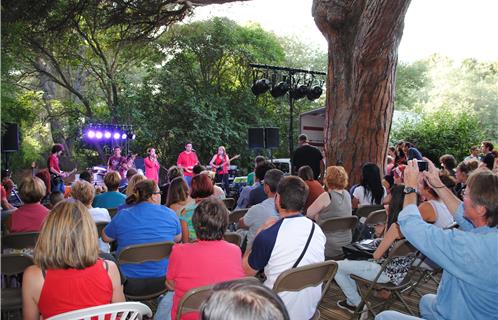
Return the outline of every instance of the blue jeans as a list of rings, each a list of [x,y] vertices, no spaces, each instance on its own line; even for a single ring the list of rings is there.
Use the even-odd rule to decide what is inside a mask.
[[[410,315],[406,315],[396,311],[385,311],[379,314],[375,318],[375,320],[413,320],[418,319],[435,320],[439,318],[435,310],[436,294],[425,294],[421,299],[419,304],[419,308],[422,318],[415,317]]]
[[[189,188],[191,187],[192,177],[193,176],[184,176],[184,180],[186,181],[188,186],[189,186]]]
[[[170,320],[171,318],[171,314],[173,303],[173,299],[174,293],[173,291],[169,291],[159,298],[159,301],[156,312],[154,315],[154,320]]]
[[[373,281],[377,275],[382,266],[374,262],[354,260],[343,260],[341,261],[337,261],[338,269],[334,279],[345,295],[347,299],[348,304],[355,306],[359,305],[361,301],[361,296],[359,295],[356,283],[349,275],[356,275],[365,279]],[[380,276],[378,280],[379,283],[386,283],[390,281],[390,279],[384,271]]]

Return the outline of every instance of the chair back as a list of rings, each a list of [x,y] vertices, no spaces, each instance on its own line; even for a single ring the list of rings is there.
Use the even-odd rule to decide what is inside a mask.
[[[132,245],[124,248],[119,254],[118,258],[119,264],[139,264],[150,261],[159,261],[170,256],[171,252],[174,242],[166,241],[168,242],[161,242]]]
[[[236,209],[229,214],[229,224],[235,223],[236,224],[239,222],[240,218],[241,218],[247,213],[248,209]]]
[[[139,302],[124,302],[120,303],[115,303],[82,309],[61,314],[49,318],[46,320],[68,320],[81,319],[85,320],[98,319],[106,319],[110,316],[110,319],[135,320],[136,319],[141,320],[145,316],[151,318],[152,316],[152,310],[146,305]]]
[[[201,306],[204,301],[211,295],[214,285],[201,286],[203,287],[194,288],[186,292],[179,303],[177,309],[176,320],[180,320],[182,315],[186,313],[200,311]]]
[[[228,242],[236,245],[240,247],[241,246],[242,238],[240,234],[236,232],[226,232],[224,235],[224,240]]]
[[[364,223],[367,225],[385,224],[387,219],[387,213],[385,209],[380,209],[382,210],[377,210],[370,213],[367,217]]]
[[[98,237],[101,237],[103,229],[108,225],[108,222],[102,221],[98,222],[96,222],[97,232]]]
[[[234,198],[226,198],[222,200],[229,211],[233,210],[233,209],[235,206],[236,202]]]
[[[107,209],[111,218],[112,219],[117,213],[117,208],[111,208]]]
[[[26,268],[34,264],[32,257],[22,254],[2,254],[1,259],[2,273],[9,276],[17,275],[23,273]]]
[[[385,208],[381,205],[364,205],[366,206],[362,206],[358,207],[355,213],[355,215],[361,218],[362,217],[367,217],[371,212],[383,209]]]
[[[341,231],[345,231],[349,230],[354,231],[357,225],[358,217],[354,216],[347,217],[340,217],[330,218],[320,222],[319,225],[324,233],[331,233]]]
[[[417,249],[412,245],[406,239],[402,239],[404,240],[397,241],[394,246],[390,251],[388,255],[389,258],[399,257],[406,256],[414,255],[417,253]]]
[[[319,285],[323,283],[322,294],[321,298],[317,305],[318,306],[328,290],[333,279],[337,271],[338,266],[336,262],[332,260],[308,265],[291,269],[280,274],[276,280],[273,287],[273,291],[277,293],[284,291],[299,291],[305,288]]]
[[[36,243],[40,232],[22,232],[20,233],[11,233],[2,237],[2,248],[20,249],[29,248],[35,248]]]

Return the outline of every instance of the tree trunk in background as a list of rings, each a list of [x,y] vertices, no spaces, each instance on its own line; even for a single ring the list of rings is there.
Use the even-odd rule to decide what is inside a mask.
[[[328,42],[328,68],[326,98],[326,109],[324,137],[327,165],[334,165],[342,162],[349,175],[351,185],[360,181],[362,164],[366,162],[376,163],[383,170],[386,156],[394,106],[395,76],[399,44],[402,36],[405,15],[411,0],[360,0],[356,1],[332,0],[314,0],[312,12],[316,23]]]

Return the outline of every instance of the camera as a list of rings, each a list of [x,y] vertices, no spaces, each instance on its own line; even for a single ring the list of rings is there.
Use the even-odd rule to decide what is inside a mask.
[[[429,170],[428,169],[428,162],[426,161],[421,160],[417,160],[418,167],[420,172],[425,171]]]

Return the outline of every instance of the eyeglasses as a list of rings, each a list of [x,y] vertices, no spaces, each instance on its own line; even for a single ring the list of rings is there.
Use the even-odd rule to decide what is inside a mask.
[[[157,191],[152,194],[158,194],[162,195],[164,193],[161,191]]]

